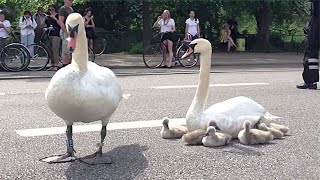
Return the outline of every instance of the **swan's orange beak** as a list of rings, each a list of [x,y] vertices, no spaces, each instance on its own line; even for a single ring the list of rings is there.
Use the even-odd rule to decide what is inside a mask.
[[[190,56],[193,52],[194,51],[192,47],[189,47],[189,48],[185,54],[180,58],[183,59]]]

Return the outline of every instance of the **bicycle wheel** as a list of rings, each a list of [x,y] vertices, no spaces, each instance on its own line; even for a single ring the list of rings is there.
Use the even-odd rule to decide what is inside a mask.
[[[28,46],[27,46],[30,51],[31,58],[29,66],[27,68],[28,70],[33,71],[38,71],[42,70],[46,67],[49,62],[50,58],[49,53],[49,51],[41,45],[39,44],[32,44]]]
[[[95,60],[95,56],[94,51],[90,48],[88,46],[88,57],[89,59],[87,60],[94,62]]]
[[[143,53],[143,60],[145,65],[149,68],[156,68],[160,66],[163,62],[163,55],[162,50],[159,43],[155,43],[157,44],[152,44],[145,47]]]
[[[199,55],[193,54],[186,58],[181,59],[181,58],[186,51],[187,51],[187,47],[183,45],[181,45],[178,49],[176,55],[176,59],[178,59],[179,63],[184,67],[189,68],[194,67],[197,63],[199,59]]]
[[[98,38],[94,39],[94,44],[93,48],[94,47],[93,49],[95,56],[99,56],[103,54],[106,48],[106,41],[105,39],[101,37],[96,37]]]
[[[1,60],[0,65],[3,69],[7,71],[16,72],[24,70],[26,68],[26,64],[28,64],[28,62],[25,62],[29,59],[25,56],[25,53],[23,49],[18,46],[9,44],[3,48],[1,52],[0,57]]]

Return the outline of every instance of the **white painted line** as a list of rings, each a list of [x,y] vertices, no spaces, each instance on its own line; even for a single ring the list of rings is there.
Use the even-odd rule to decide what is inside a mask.
[[[4,96],[5,94],[6,93],[0,92],[0,96]]]
[[[269,85],[269,83],[231,83],[229,84],[211,84],[208,86],[213,87],[223,87],[240,86],[254,86]],[[186,88],[195,88],[198,86],[196,85],[182,85],[180,86],[153,86],[149,88],[154,89],[169,89]]]
[[[107,126],[107,130],[131,129],[139,128],[160,127],[162,126],[162,120],[151,120],[149,121],[137,121],[129,122],[109,123]],[[61,127],[41,128],[30,129],[20,130],[15,130],[18,135],[25,137],[43,136],[48,135],[65,134],[66,130],[66,125],[65,127]],[[101,131],[101,124],[90,124],[88,125],[77,125],[73,126],[73,132],[77,133],[84,132],[90,132]],[[175,119],[170,119],[169,124],[170,125],[174,124],[185,125],[185,118],[177,118]]]

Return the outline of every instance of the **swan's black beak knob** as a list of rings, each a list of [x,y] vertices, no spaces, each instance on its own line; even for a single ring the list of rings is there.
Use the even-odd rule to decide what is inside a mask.
[[[76,38],[76,34],[78,33],[79,25],[79,24],[73,27],[71,27],[68,23],[68,31],[70,35],[70,38]]]

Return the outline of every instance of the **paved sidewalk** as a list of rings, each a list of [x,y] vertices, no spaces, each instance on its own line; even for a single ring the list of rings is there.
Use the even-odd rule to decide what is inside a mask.
[[[213,53],[212,60],[212,65],[214,70],[225,69],[252,69],[261,68],[298,68],[302,67],[302,54],[297,55],[294,53],[245,53]],[[96,58],[96,63],[100,65],[107,67],[111,69],[118,75],[154,74],[173,73],[197,73],[199,66],[192,68],[175,67],[171,69],[149,69],[144,65],[142,55],[109,54],[106,54]],[[53,76],[55,72],[43,71],[34,71],[12,72],[6,72],[0,71],[0,80],[9,79],[18,79],[41,78],[49,78]]]
[[[212,65],[226,66],[231,64],[234,65],[242,65],[263,64],[301,64],[303,56],[302,54],[296,55],[296,53],[254,53],[246,52],[242,53],[236,52],[234,53],[213,53],[212,60]],[[116,67],[127,68],[129,67],[134,68],[141,67],[145,67],[143,60],[142,55],[134,55],[112,54],[107,54],[97,58],[97,63],[104,66],[111,67]]]

